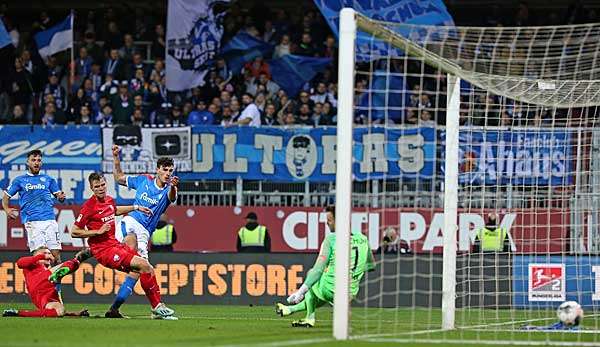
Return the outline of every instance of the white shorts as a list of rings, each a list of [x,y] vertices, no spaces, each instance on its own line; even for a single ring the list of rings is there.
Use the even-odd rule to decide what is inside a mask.
[[[148,245],[150,237],[150,234],[147,229],[143,227],[140,223],[130,216],[126,216],[122,218],[119,229],[116,229],[121,231],[123,238],[130,234],[134,234],[137,239],[137,251],[140,256],[148,260]]]
[[[41,247],[46,247],[51,250],[58,250],[62,249],[60,240],[60,236],[57,222],[54,220],[47,220],[45,221],[34,221],[26,222],[24,226],[27,234],[28,244],[29,250],[32,252]]]

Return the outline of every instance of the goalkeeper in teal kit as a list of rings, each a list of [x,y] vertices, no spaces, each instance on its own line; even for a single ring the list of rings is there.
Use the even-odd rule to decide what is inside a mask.
[[[307,275],[304,284],[295,292],[287,298],[288,303],[293,305],[276,304],[276,313],[283,317],[301,311],[306,311],[306,318],[291,322],[293,327],[313,327],[315,323],[315,309],[327,303],[333,304],[335,285],[335,241],[336,237],[335,230],[335,207],[327,207],[327,223],[332,233],[326,236],[321,246],[319,255],[314,265]],[[354,298],[359,290],[359,284],[365,272],[374,269],[374,263],[367,237],[360,233],[352,233],[350,243],[350,274],[351,278],[350,289],[350,299]]]

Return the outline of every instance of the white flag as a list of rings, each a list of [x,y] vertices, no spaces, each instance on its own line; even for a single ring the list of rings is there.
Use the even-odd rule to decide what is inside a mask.
[[[73,14],[71,14],[62,22],[44,31],[37,33],[34,37],[41,57],[45,58],[56,53],[73,47]]]
[[[217,13],[215,8],[217,4],[225,4],[231,0],[169,0],[168,11],[166,41],[166,82],[168,90],[179,91],[203,85],[205,76],[213,62],[214,57],[219,53],[223,31],[222,19],[225,12]]]

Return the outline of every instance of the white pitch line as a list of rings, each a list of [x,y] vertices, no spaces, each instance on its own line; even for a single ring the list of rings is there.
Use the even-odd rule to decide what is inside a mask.
[[[501,332],[524,333],[551,333],[556,334],[556,333],[579,334],[600,334],[600,330],[582,330],[584,329],[578,330],[537,330],[515,329],[496,329],[492,330],[484,329],[473,329],[473,331],[484,332]]]
[[[471,326],[457,327],[456,330],[474,330],[479,329],[478,331],[487,331],[491,332],[496,331],[502,331],[494,328],[493,330],[480,329],[481,328],[496,326],[501,326],[517,324],[528,323],[538,321],[552,320],[556,318],[536,318],[534,319],[530,319],[518,321],[511,321],[495,323],[475,325]],[[376,337],[396,336],[409,335],[420,335],[432,333],[438,333],[442,332],[450,330],[438,329],[431,329],[429,330],[423,330],[400,332],[393,333],[375,334],[370,334],[353,336],[352,339],[368,339]],[[588,317],[593,317],[600,316],[599,314],[585,316]],[[515,329],[509,331],[528,331],[526,330],[521,330]],[[529,330],[530,333],[535,330]],[[539,332],[545,332],[543,331],[536,331]],[[502,330],[508,330],[507,328]]]
[[[323,342],[330,342],[334,340],[333,338],[317,338],[313,339],[291,340],[281,342],[260,343],[240,344],[215,345],[214,347],[248,347],[254,346],[277,347],[302,345],[318,343]]]
[[[500,340],[454,340],[432,339],[415,340],[413,339],[400,339],[378,338],[372,338],[363,340],[369,342],[396,343],[414,343],[418,344],[422,343],[437,344],[442,344],[446,345],[451,344],[458,344],[465,345],[463,344],[478,345],[499,345],[522,346],[566,346],[570,347],[576,345],[580,347],[600,347],[600,342],[563,341],[550,341],[546,340],[534,341],[522,341]]]

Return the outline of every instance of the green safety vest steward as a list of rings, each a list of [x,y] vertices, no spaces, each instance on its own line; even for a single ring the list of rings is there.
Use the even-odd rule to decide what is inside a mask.
[[[245,226],[239,229],[238,234],[240,239],[241,247],[251,247],[253,246],[264,247],[264,243],[266,231],[266,227],[262,225],[258,225],[254,230],[248,230]]]
[[[169,224],[159,229],[156,229],[154,233],[152,235],[151,240],[153,245],[160,246],[170,245],[172,244],[173,234],[173,225]]]
[[[496,228],[495,230],[491,230],[486,228],[482,228],[478,234],[482,251],[502,251],[504,247],[504,241],[507,235],[507,230],[503,228]]]

